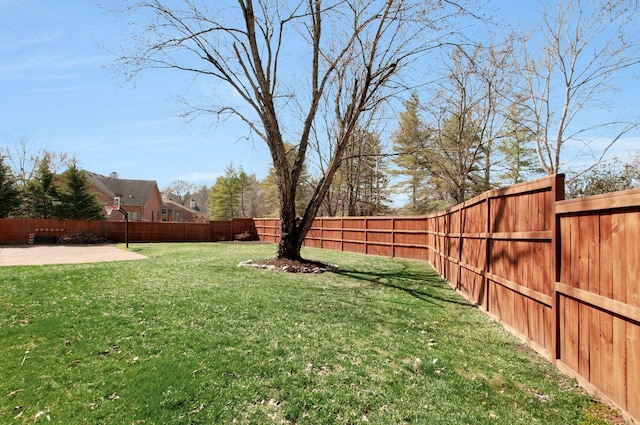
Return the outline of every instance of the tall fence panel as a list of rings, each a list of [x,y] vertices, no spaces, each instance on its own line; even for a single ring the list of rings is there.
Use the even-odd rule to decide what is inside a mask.
[[[558,301],[559,342],[558,363],[560,368],[575,375],[584,383],[588,383],[634,417],[640,420],[640,281],[639,277],[640,259],[640,189],[593,197],[559,202],[556,207],[559,220],[561,242],[559,252],[561,266],[558,280],[555,284]]]
[[[488,292],[487,311],[524,339],[534,348],[550,360],[555,360],[556,342],[556,328],[554,318],[554,283],[556,272],[556,236],[555,201],[562,199],[564,183],[561,175],[486,193],[488,204],[486,286]]]
[[[280,238],[280,220],[277,218],[255,218],[253,219],[256,235],[256,237],[261,241],[271,243],[277,243]],[[313,237],[314,233],[310,231],[307,236],[309,238]]]
[[[26,220],[16,220],[0,219],[0,244],[6,245],[9,244],[29,244],[29,232],[26,228]]]

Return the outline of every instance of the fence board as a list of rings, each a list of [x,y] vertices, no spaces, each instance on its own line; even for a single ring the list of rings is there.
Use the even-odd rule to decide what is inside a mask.
[[[628,360],[626,381],[628,386],[627,393],[626,408],[633,417],[640,418],[640,391],[638,387],[640,380],[640,327],[639,323],[627,322],[627,353],[629,353]]]
[[[626,257],[631,260],[627,263],[625,268],[626,274],[626,304],[635,307],[640,307],[640,285],[638,285],[638,276],[639,268],[637,259],[640,259],[640,250],[638,247],[640,232],[640,211],[635,213],[630,211],[625,213],[626,241]],[[640,417],[640,324],[632,321],[627,321],[626,327],[627,355],[626,375],[627,389],[627,394],[626,407],[632,415]]]
[[[626,408],[626,375],[625,371],[626,359],[626,321],[617,317],[613,317],[613,350],[614,356],[612,366],[612,378],[617,382],[612,395],[614,401],[620,405]],[[623,215],[615,213],[612,217],[612,241],[614,257],[619,258],[624,258],[626,246],[625,235],[625,219]],[[614,262],[613,267],[613,294],[614,300],[626,302],[626,276],[624,272],[624,265],[620,262]]]
[[[611,224],[611,213],[605,213],[600,216],[599,261],[600,266],[598,279],[599,283],[600,295],[608,299],[612,299],[612,288],[613,284],[612,269],[612,252],[611,233],[612,229]],[[610,395],[614,393],[613,389],[614,385],[610,375],[607,371],[609,366],[613,364],[613,316],[610,312],[600,311],[600,336],[601,340],[600,363],[601,372],[600,377],[600,382],[593,384],[605,394]]]
[[[589,381],[590,375],[589,369],[590,333],[590,321],[589,306],[579,302],[578,311],[578,319],[579,323],[578,330],[578,373]],[[589,233],[588,228],[588,216],[577,216],[577,229],[586,229],[580,238],[580,232],[576,232],[575,249],[578,255],[578,266],[576,271],[577,287],[583,290],[588,289],[589,284],[588,280],[589,268],[589,247],[587,238],[585,236]]]
[[[590,215],[583,217],[587,230],[585,237],[587,248],[588,257],[587,264],[588,268],[587,283],[585,286],[590,293],[600,295],[600,252],[598,240],[600,239],[600,221],[598,216]],[[589,310],[589,321],[587,329],[589,336],[588,359],[589,357],[589,379],[591,383],[597,387],[602,386],[604,366],[602,362],[601,321],[601,312],[592,306],[586,305]]]

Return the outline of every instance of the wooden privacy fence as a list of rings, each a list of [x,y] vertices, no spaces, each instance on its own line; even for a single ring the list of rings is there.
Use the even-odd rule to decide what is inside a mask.
[[[555,288],[557,300],[557,311],[556,320],[561,331],[558,336],[557,364],[561,370],[573,372],[581,381],[592,385],[640,422],[640,246],[640,189],[581,199],[564,201],[556,203],[556,212],[559,223],[561,243],[557,252],[561,266]]]
[[[640,257],[640,189],[564,202],[564,176],[553,176],[507,188],[490,191],[441,213],[425,217],[339,217],[317,218],[305,241],[306,246],[368,254],[427,261],[455,288],[563,371],[577,378],[583,385],[622,409],[633,420],[640,421],[640,280],[638,276]],[[275,242],[279,240],[279,219],[254,219],[257,236],[262,241]]]
[[[252,218],[235,218],[231,220],[210,221],[206,223],[155,222],[129,221],[129,242],[201,242],[233,240],[236,235],[247,232],[254,235],[253,222]],[[80,232],[89,232],[114,242],[125,242],[125,222],[101,221],[77,221],[22,219],[0,219],[0,244],[27,244],[33,241],[33,236],[38,236],[45,240],[49,237],[60,237]]]

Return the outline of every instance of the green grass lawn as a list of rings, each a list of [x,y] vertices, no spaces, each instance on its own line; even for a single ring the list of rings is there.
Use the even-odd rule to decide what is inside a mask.
[[[340,265],[340,271],[318,275],[281,273],[237,266],[240,261],[274,256],[275,245],[203,243],[195,244],[130,244],[130,249],[148,256],[149,260],[73,265],[0,267],[0,423],[149,424],[360,424],[583,424],[606,423],[593,416],[589,397],[575,384],[457,295],[424,263],[317,250],[304,250],[304,256]]]

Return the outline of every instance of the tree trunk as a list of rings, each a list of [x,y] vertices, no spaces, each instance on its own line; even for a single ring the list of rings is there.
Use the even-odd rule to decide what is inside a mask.
[[[284,231],[285,224],[282,220],[281,237],[278,246],[277,254],[278,258],[284,258],[292,260],[302,260],[301,253],[301,248],[305,238],[306,232],[303,233],[299,227],[294,225],[292,230],[288,232]]]
[[[310,228],[317,213],[319,203],[324,199],[325,192],[320,196],[316,193],[308,206],[303,217],[296,216],[295,201],[295,190],[291,190],[288,194],[281,190],[280,196],[284,199],[281,201],[280,222],[280,241],[278,245],[277,257],[293,260],[303,260],[301,256],[301,249],[307,233]]]

